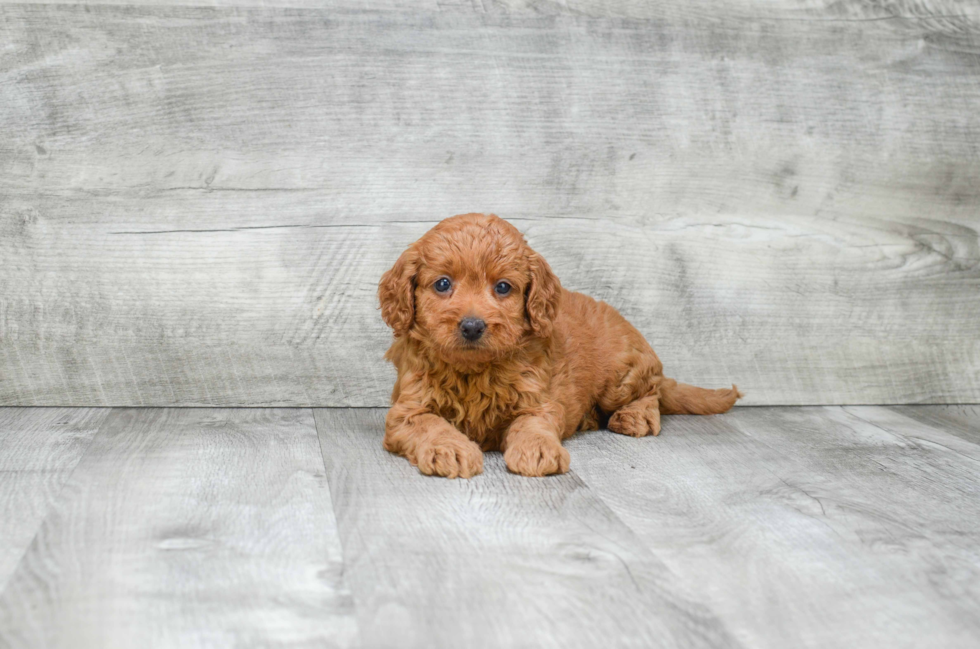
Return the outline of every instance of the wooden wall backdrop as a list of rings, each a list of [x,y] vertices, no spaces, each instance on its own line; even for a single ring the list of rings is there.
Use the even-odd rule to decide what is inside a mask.
[[[0,2],[0,405],[235,405],[385,406],[394,372],[381,361],[390,337],[376,310],[376,281],[403,248],[439,219],[462,211],[492,211],[516,222],[572,289],[583,290],[620,308],[649,337],[673,377],[712,386],[739,383],[749,404],[980,402],[980,5],[971,0],[508,1],[304,0],[289,3],[164,1],[69,4]]]

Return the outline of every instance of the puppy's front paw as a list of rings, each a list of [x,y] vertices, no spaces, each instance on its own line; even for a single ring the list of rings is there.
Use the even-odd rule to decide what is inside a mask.
[[[569,468],[570,458],[568,451],[562,447],[561,443],[556,437],[549,435],[536,435],[528,434],[519,436],[509,441],[504,456],[505,463],[510,471],[526,476],[535,477],[567,472]]]
[[[450,440],[443,439],[433,443],[420,446],[414,459],[419,469],[423,474],[441,476],[452,479],[457,477],[470,478],[482,472],[483,466],[483,454],[478,445],[468,439]]]

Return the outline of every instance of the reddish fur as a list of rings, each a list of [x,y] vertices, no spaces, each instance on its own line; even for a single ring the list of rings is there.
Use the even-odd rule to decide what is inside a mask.
[[[710,414],[728,411],[741,395],[736,388],[708,391],[663,377],[661,362],[641,334],[614,309],[585,295],[565,290],[544,259],[532,250],[515,227],[494,215],[468,214],[445,219],[407,249],[381,280],[379,290],[383,319],[394,330],[395,340],[385,356],[399,371],[386,421],[385,449],[404,456],[426,474],[468,478],[482,471],[482,450],[501,450],[510,471],[535,476],[568,471],[569,457],[560,441],[578,430],[596,429],[607,416],[609,430],[634,436],[660,433],[660,414]],[[464,316],[483,318],[488,328],[478,345],[466,344],[459,334],[458,323]],[[447,296],[436,292],[432,284],[443,275],[453,279],[453,288]],[[497,296],[492,287],[502,279],[514,286],[508,296]]]

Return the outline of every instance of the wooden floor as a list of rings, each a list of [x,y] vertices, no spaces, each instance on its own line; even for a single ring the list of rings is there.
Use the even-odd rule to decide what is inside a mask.
[[[723,417],[667,417],[660,438],[632,439],[601,431],[570,439],[571,474],[534,480],[508,474],[499,454],[488,455],[484,474],[468,482],[429,478],[381,449],[383,409],[0,409],[0,647],[122,647],[281,646],[393,647],[980,647],[980,408],[973,406],[882,407],[740,408]]]

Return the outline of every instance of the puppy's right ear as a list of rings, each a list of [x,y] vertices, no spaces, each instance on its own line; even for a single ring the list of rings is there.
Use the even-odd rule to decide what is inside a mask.
[[[403,252],[391,269],[384,273],[380,281],[378,293],[384,322],[393,329],[396,337],[400,337],[408,332],[414,320],[415,311],[414,302],[415,276],[417,272],[418,254],[414,245]]]

